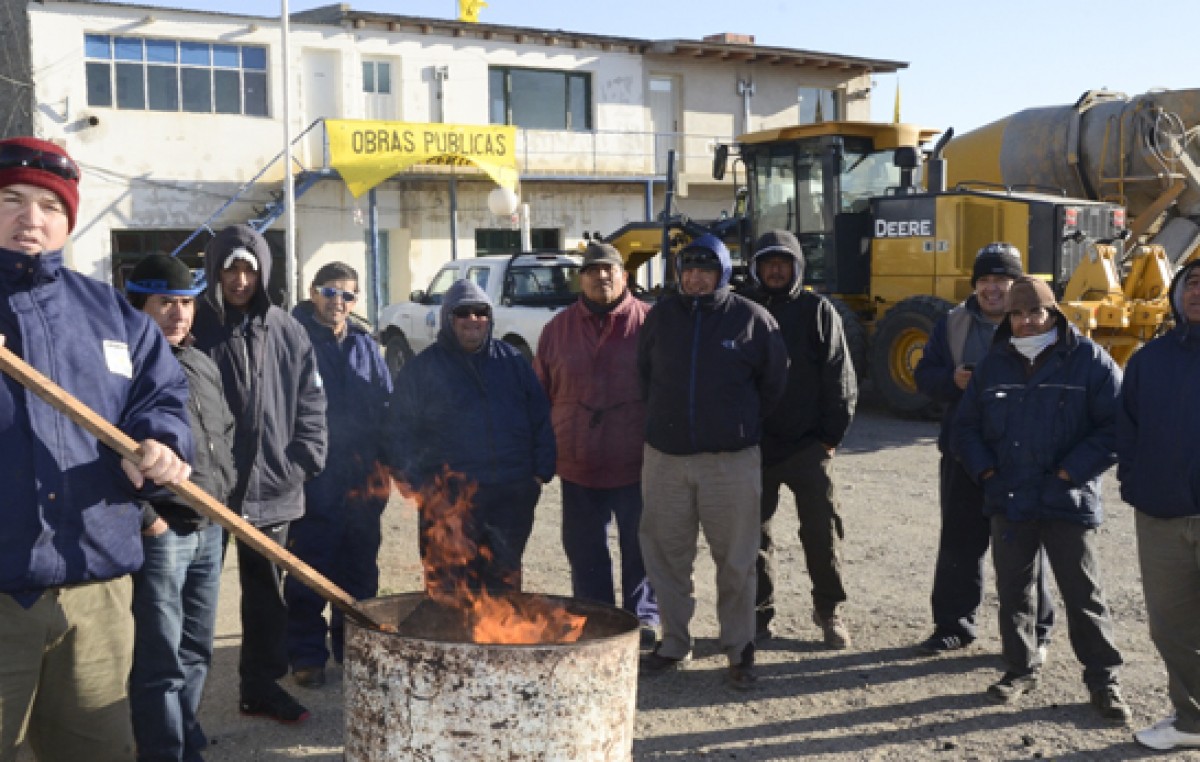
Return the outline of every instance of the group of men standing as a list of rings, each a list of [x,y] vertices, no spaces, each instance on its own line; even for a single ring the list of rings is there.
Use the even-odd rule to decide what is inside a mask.
[[[0,759],[10,759],[26,738],[39,759],[199,759],[207,741],[195,715],[210,661],[224,535],[165,489],[189,478],[359,598],[377,593],[380,517],[394,475],[422,503],[420,546],[431,591],[461,584],[501,592],[521,589],[521,560],[543,484],[557,474],[563,479],[563,538],[575,596],[624,606],[657,638],[641,665],[647,674],[675,669],[692,655],[693,564],[702,530],[717,568],[719,639],[731,687],[754,686],[756,644],[772,637],[775,608],[771,525],[784,484],[794,493],[812,589],[813,619],[831,649],[850,645],[840,551],[843,531],[829,466],[853,415],[858,390],[841,322],[831,301],[803,288],[804,254],[794,235],[772,230],[755,243],[749,268],[757,286],[744,297],[730,292],[730,253],[714,236],[697,237],[676,256],[679,286],[651,307],[632,295],[619,253],[595,243],[583,255],[580,301],[554,318],[542,335],[534,365],[492,335],[492,305],[478,285],[460,280],[443,297],[439,340],[390,379],[374,341],[348,315],[360,289],[356,271],[340,262],[319,269],[306,302],[289,316],[267,297],[272,258],[264,238],[246,225],[223,230],[206,247],[206,287],[178,259],[150,255],[129,274],[126,296],[66,268],[62,256],[79,207],[79,169],[60,146],[20,137],[0,142],[0,331],[5,346],[139,442],[141,462],[123,461],[9,377],[0,384],[0,471],[8,492],[0,559]],[[1170,288],[1177,326],[1135,354],[1123,384],[1111,357],[1067,324],[1046,282],[1021,275],[1019,251],[996,243],[976,257],[972,297],[938,324],[917,376],[922,389],[951,405],[940,442],[943,531],[934,587],[935,632],[921,648],[937,654],[969,645],[982,592],[982,556],[991,543],[996,569],[1005,673],[988,694],[1007,702],[1037,688],[1053,622],[1044,570],[1053,570],[1093,705],[1106,719],[1128,721],[1095,550],[1102,473],[1116,461],[1124,497],[1137,508],[1138,547],[1152,636],[1168,668],[1174,716],[1134,735],[1155,750],[1200,746],[1200,461],[1183,443],[1200,410],[1185,381],[1200,371],[1200,263],[1184,266]],[[289,724],[309,713],[279,682],[291,670],[299,686],[321,687],[327,659],[343,657],[342,620],[319,599],[239,540],[242,628],[240,710]],[[460,529],[479,552],[451,563],[431,552],[443,531],[437,512],[461,498],[471,504]],[[614,520],[619,531],[621,593],[617,597],[607,534]]]

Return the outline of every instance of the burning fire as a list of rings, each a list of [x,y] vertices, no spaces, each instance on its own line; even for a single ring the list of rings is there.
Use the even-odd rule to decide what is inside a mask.
[[[489,593],[474,569],[478,561],[491,562],[492,554],[488,547],[479,545],[469,530],[473,500],[478,485],[447,468],[415,496],[423,519],[422,558],[425,574],[427,595],[436,603],[462,612],[473,642],[483,644],[526,644],[573,643],[581,637],[586,617],[569,613],[561,604],[539,596],[510,596]],[[514,590],[519,590],[520,578],[505,581]]]

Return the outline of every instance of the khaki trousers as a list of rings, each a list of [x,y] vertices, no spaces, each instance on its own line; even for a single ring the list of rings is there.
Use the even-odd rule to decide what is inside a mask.
[[[82,760],[89,762],[123,762],[134,758],[134,743],[126,686],[132,663],[134,625],[131,610],[132,582],[128,575],[113,580],[47,590],[29,610],[24,608],[8,595],[0,594],[0,762],[15,760],[17,748],[26,737],[39,761]]]
[[[1200,516],[1158,519],[1138,511],[1135,516],[1138,550],[1150,635],[1167,668],[1170,698],[1176,714],[1175,729],[1187,733],[1200,733]]]
[[[760,452],[757,446],[734,452],[675,456],[662,453],[647,445],[644,451],[642,486],[644,504],[639,534],[647,574],[658,597],[662,631],[659,654],[676,659],[690,655],[693,641],[689,626],[695,607],[693,573],[700,529],[704,532],[716,568],[719,644],[731,664],[740,664],[746,646],[753,642],[755,618],[756,563],[759,543],[761,484]]]

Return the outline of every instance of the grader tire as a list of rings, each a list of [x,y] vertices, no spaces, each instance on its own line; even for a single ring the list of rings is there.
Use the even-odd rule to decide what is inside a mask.
[[[949,302],[933,296],[916,296],[903,300],[891,309],[878,323],[870,353],[872,383],[890,410],[904,416],[918,416],[931,415],[936,409],[936,404],[917,390],[914,371],[936,322],[953,307]]]
[[[844,301],[831,296],[830,301],[841,320],[848,349],[856,375],[856,379],[860,387],[865,379],[868,370],[867,361],[867,353],[868,345],[866,329],[860,317]]]

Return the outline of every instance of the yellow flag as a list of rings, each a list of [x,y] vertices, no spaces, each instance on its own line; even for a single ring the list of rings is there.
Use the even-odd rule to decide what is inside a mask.
[[[899,81],[897,78],[894,105],[894,123],[901,124],[901,90]]]
[[[508,125],[467,125],[326,119],[325,124],[330,147],[330,164],[342,177],[351,193],[357,197],[394,175],[414,165],[435,165],[476,166],[500,185],[516,192],[519,180],[515,141],[516,127]]]
[[[464,22],[477,23],[480,11],[489,4],[481,0],[458,0],[459,13],[458,20]]]

